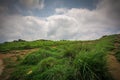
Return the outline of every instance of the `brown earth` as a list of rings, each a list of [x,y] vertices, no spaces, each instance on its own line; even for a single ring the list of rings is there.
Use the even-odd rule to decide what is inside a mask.
[[[108,60],[109,66],[108,66],[110,74],[111,74],[114,80],[120,80],[120,64],[117,60],[115,56],[111,54],[112,55],[108,55]]]
[[[39,50],[40,49],[30,49],[28,50],[18,50],[10,51],[6,53],[2,54],[4,53],[0,53],[0,80],[2,79],[3,80],[7,80],[8,79],[10,74],[13,70],[14,69],[10,68],[7,69],[6,66],[8,63],[6,65],[5,58],[7,61],[8,62],[12,61],[16,63],[17,57],[19,57],[17,56],[22,57],[32,52]],[[7,75],[3,75],[3,73],[7,73]]]
[[[120,36],[119,35],[116,39],[117,41],[116,41],[114,45],[115,49],[111,51],[109,55],[108,56],[108,69],[110,73],[114,80],[120,80],[120,62],[116,59],[115,54],[116,51],[119,50],[119,46],[120,44],[118,42],[116,42],[120,40]]]

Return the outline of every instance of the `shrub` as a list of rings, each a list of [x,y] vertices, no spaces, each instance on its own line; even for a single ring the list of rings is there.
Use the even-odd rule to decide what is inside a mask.
[[[82,79],[83,80],[108,80],[106,79],[112,80],[109,78],[109,74],[106,72],[108,72],[106,66],[106,60],[105,56],[106,57],[104,53],[101,51],[97,51],[95,50],[90,52],[82,51],[77,55],[77,56],[74,61],[74,65],[76,72],[76,80]]]
[[[42,73],[37,74],[39,73],[35,74],[34,73],[34,77],[33,75],[32,80],[75,80],[73,74],[73,72],[74,70],[68,66],[64,65],[55,65],[55,66],[50,68],[50,69],[47,70]]]
[[[53,57],[49,57],[44,59],[37,65],[37,71],[43,72],[44,71],[53,67],[57,64],[57,59]]]
[[[41,59],[40,60],[41,55],[39,54],[31,54],[27,56],[26,56],[24,60],[23,60],[21,64],[26,65],[34,65],[38,63]]]
[[[48,57],[51,56],[50,52],[48,51],[43,50],[39,50],[39,51],[34,52],[26,56],[22,62],[21,63],[21,64],[26,65],[34,65],[38,63],[43,59]]]
[[[17,69],[13,72],[8,80],[26,80],[27,75],[27,71],[28,72],[30,67],[26,66],[20,66],[22,67],[17,67]]]

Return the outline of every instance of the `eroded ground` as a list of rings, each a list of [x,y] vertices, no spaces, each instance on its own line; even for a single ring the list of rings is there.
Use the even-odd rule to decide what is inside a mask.
[[[3,53],[0,53],[0,80],[2,79],[2,80],[7,80],[9,78],[10,73],[12,73],[14,69],[11,67],[11,63],[13,67],[17,63],[17,60],[19,60],[19,58],[22,58],[24,56],[32,52],[37,51],[38,49],[29,49],[29,50],[14,50],[14,51],[11,51],[3,54]],[[7,68],[8,66],[9,68]],[[14,64],[14,65],[13,64]],[[11,67],[11,68],[10,67]]]

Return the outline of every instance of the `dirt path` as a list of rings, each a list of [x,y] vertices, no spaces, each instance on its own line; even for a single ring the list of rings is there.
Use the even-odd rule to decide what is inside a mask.
[[[120,62],[116,59],[115,54],[116,50],[120,49],[118,48],[120,44],[116,42],[114,45],[115,49],[111,52],[110,53],[108,56],[108,67],[109,71],[112,76],[114,80],[120,80]],[[120,37],[119,39],[120,35],[117,39],[118,40],[120,40]]]
[[[2,73],[4,68],[2,59],[0,59],[0,76]]]
[[[108,65],[109,71],[111,74],[113,78],[113,79],[118,80],[120,80],[120,64],[117,60],[115,56],[111,54],[112,55],[108,55],[108,59],[109,67]]]
[[[17,56],[23,56],[34,51],[37,51],[39,49],[30,49],[28,50],[16,50],[8,52],[4,54],[0,53],[0,78],[2,74],[2,72],[3,72],[5,67],[4,60],[5,58],[9,58],[16,59]]]

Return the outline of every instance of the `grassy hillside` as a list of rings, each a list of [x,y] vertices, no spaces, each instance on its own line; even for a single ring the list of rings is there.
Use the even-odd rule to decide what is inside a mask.
[[[15,69],[14,70],[10,75],[9,79],[7,80],[112,80],[112,79],[108,72],[107,65],[107,53],[114,49],[114,44],[116,41],[116,37],[119,35],[112,35],[110,36],[105,36],[98,40],[88,41],[48,41],[44,41],[20,42],[22,41],[16,42],[12,42],[0,44],[0,51],[4,52],[12,50],[24,49],[35,48],[40,48],[39,50],[31,53],[18,60],[16,65],[11,67]],[[119,52],[120,51],[116,52],[118,59],[120,59],[120,55]]]
[[[36,48],[40,48],[48,46],[55,46],[64,45],[67,44],[65,45],[70,44],[76,43],[81,41],[70,41],[66,40],[56,41],[47,40],[43,40],[29,41],[19,40],[17,41],[9,42],[1,43],[0,46],[0,52],[4,52],[12,50],[20,50],[29,49]]]

